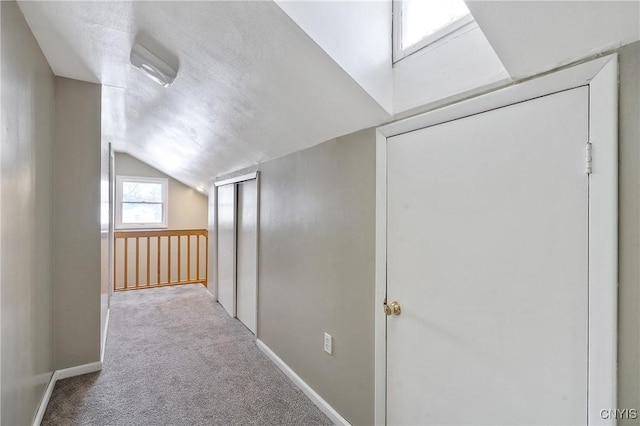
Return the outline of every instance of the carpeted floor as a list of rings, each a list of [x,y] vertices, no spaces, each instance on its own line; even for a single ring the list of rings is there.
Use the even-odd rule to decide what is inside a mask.
[[[331,425],[330,421],[255,345],[252,334],[238,321],[230,318],[200,284],[118,293],[113,295],[103,371],[57,382],[42,424],[48,425]]]

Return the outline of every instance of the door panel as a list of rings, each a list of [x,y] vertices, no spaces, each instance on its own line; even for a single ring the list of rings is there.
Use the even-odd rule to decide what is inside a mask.
[[[236,278],[236,259],[235,255],[236,247],[236,186],[232,184],[218,187],[217,193],[218,209],[218,247],[217,251],[218,255],[217,269],[218,277],[218,301],[232,317],[236,316],[235,308],[236,302],[235,282]]]
[[[255,179],[239,183],[237,188],[238,194],[237,253],[237,316],[255,335],[256,331],[257,285],[257,212],[258,204],[257,182]]]
[[[402,314],[387,318],[387,423],[395,424],[586,424],[587,405],[588,181],[585,171],[585,146],[588,139],[588,88],[579,88],[394,137],[388,140],[388,270],[387,293],[389,302],[396,300],[402,305]]]

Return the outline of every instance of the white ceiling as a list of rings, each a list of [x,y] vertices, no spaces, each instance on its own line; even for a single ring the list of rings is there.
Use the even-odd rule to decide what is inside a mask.
[[[274,2],[115,2],[21,1],[20,6],[55,75],[103,84],[103,136],[114,143],[115,149],[127,152],[172,176],[194,187],[205,184],[210,178],[308,147],[357,130],[376,125],[390,115],[311,39]],[[148,79],[128,62],[131,47],[136,40],[173,65],[180,65],[174,86],[165,89]]]
[[[506,69],[514,80],[520,79],[569,64],[575,61],[607,51],[640,39],[640,1],[636,0],[539,1],[523,0],[501,1],[489,0],[466,0],[468,7]]]
[[[295,22],[381,105],[391,114],[393,108],[393,72],[390,59],[392,55],[392,0],[326,1],[275,0],[276,4],[286,12]]]
[[[640,39],[640,0],[548,1],[515,0],[509,1],[466,0],[478,26],[448,42],[433,45],[391,67],[390,0],[329,1],[325,0],[275,1],[152,1],[110,2],[33,1],[23,0],[18,2],[55,75],[103,84],[103,134],[115,146],[193,187],[204,185],[209,179],[389,120],[391,111],[395,114],[437,106],[438,102],[470,95],[513,79],[522,79]],[[167,89],[152,82],[129,64],[129,53],[135,40],[179,69],[175,84]]]

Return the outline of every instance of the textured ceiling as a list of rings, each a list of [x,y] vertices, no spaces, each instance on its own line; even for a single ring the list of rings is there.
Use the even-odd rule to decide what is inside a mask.
[[[125,151],[193,187],[204,185],[208,179],[278,157],[387,120],[390,97],[421,100],[402,108],[414,108],[463,91],[480,91],[483,87],[465,87],[468,81],[480,86],[488,83],[476,80],[482,69],[468,66],[467,59],[478,56],[478,49],[471,44],[457,51],[442,49],[420,62],[418,53],[391,68],[389,39],[380,35],[391,32],[384,15],[390,0],[342,2],[312,0],[304,4],[279,0],[280,8],[272,1],[156,1],[110,2],[26,1],[18,2],[55,75],[103,84],[103,135],[120,151]],[[493,61],[509,73],[496,73],[497,80],[525,78],[640,39],[640,0],[618,1],[500,1],[466,0],[483,35],[484,53],[476,62]],[[173,86],[167,89],[150,81],[128,62],[132,43],[140,43],[180,70]]]
[[[378,124],[389,116],[384,109],[375,101],[273,2],[88,2],[24,1],[19,4],[55,75],[103,84],[103,135],[119,150],[127,152],[191,186],[203,185],[210,178],[311,146],[341,135]],[[171,88],[164,88],[151,81],[129,63],[129,53],[135,40],[179,68],[177,79]]]

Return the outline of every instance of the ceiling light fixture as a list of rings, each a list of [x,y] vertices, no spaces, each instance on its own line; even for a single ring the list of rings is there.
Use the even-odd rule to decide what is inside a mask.
[[[143,72],[148,78],[165,87],[169,87],[173,82],[177,75],[177,71],[167,64],[161,59],[144,47],[138,44],[134,44],[131,51],[130,60],[132,64]]]

